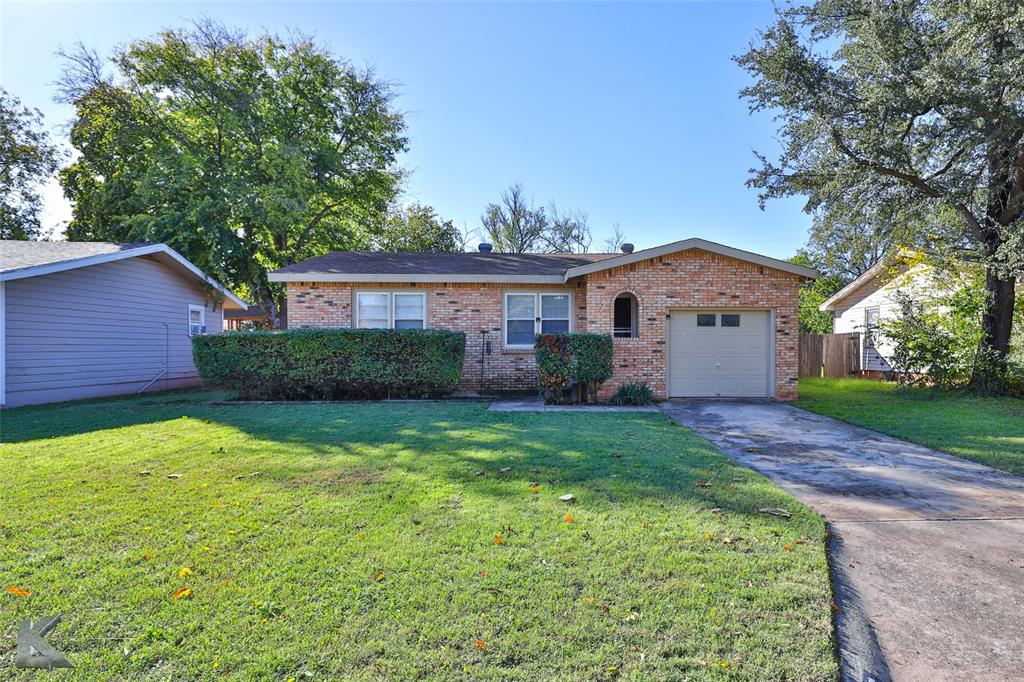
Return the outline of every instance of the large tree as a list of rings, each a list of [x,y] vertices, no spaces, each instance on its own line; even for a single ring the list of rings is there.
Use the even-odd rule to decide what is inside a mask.
[[[0,239],[35,239],[43,236],[40,216],[42,205],[39,189],[40,185],[57,170],[60,156],[58,149],[52,144],[43,126],[41,112],[25,107],[19,100],[0,86]]]
[[[742,91],[754,110],[770,110],[778,115],[784,148],[777,162],[764,158],[750,183],[762,190],[762,199],[797,194],[809,196],[809,211],[848,210],[852,202],[868,216],[908,214],[915,244],[977,261],[987,270],[978,371],[1004,362],[1010,347],[1016,280],[1024,270],[1024,3],[1015,0],[819,0],[781,8],[777,19],[738,61],[756,80]]]
[[[537,206],[527,198],[523,184],[514,184],[502,193],[499,202],[488,204],[481,216],[481,225],[484,236],[490,240],[498,252],[513,253],[546,252],[551,253],[587,253],[592,242],[587,215],[581,211],[562,211],[552,202],[547,208]]]
[[[166,242],[203,268],[268,306],[275,326],[283,325],[284,292],[267,281],[267,271],[334,249],[370,247],[369,225],[381,223],[402,179],[395,157],[406,148],[403,118],[392,106],[392,89],[370,72],[354,68],[302,35],[285,41],[269,34],[251,38],[211,21],[202,21],[186,29],[165,30],[152,39],[135,41],[113,56],[114,75],[108,76],[96,54],[82,48],[68,55],[61,96],[77,108],[70,139],[82,155],[61,174],[66,196],[74,203],[74,218],[68,230],[68,238],[94,240],[149,240]]]
[[[397,206],[393,207],[385,222],[376,232],[373,239],[374,246],[377,250],[392,252],[458,252],[464,250],[465,238],[451,220],[442,219],[431,206],[413,203],[406,206]]]

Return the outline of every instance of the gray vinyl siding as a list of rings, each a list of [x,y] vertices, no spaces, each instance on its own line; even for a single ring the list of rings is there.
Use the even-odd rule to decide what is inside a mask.
[[[192,360],[188,323],[188,304],[205,306],[205,325],[211,333],[222,330],[222,308],[210,300],[212,294],[195,279],[146,255],[103,264],[6,282],[6,405],[11,406],[136,392],[167,366],[168,370],[149,390],[198,385],[198,375]]]

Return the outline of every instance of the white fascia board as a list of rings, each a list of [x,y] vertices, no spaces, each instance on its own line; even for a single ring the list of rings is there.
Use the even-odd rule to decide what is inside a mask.
[[[0,273],[0,281],[9,281],[40,276],[141,256],[157,254],[165,254],[198,278],[206,282],[243,310],[248,308],[247,304],[218,282],[209,276],[166,244],[160,243],[120,251],[19,269]]]
[[[836,303],[840,301],[871,280],[879,276],[879,275],[887,263],[885,257],[847,285],[834,294],[819,306],[819,311],[827,312],[833,309]]]
[[[566,280],[563,275],[480,275],[458,274],[373,274],[319,273],[315,272],[301,273],[272,273],[267,276],[270,282],[346,282],[369,283],[488,283],[527,284],[564,284]]]
[[[815,280],[819,274],[816,270],[709,241],[697,238],[692,238],[652,248],[568,269],[565,276],[566,281],[573,278],[666,255],[691,249],[697,249],[760,265]]]

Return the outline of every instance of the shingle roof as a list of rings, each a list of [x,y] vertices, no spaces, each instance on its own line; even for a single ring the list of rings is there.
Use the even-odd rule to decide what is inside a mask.
[[[150,245],[146,242],[121,243],[103,242],[39,241],[7,240],[0,240],[0,272],[6,272],[118,252]]]
[[[276,270],[273,274],[288,275],[306,274],[441,275],[505,276],[515,275],[560,276],[569,268],[594,262],[621,255],[616,253],[571,254],[521,254],[466,252],[448,253],[338,252],[333,252],[322,256],[310,259]]]

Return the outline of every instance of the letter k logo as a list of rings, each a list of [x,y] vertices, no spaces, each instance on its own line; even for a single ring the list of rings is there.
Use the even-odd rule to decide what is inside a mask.
[[[16,647],[15,664],[17,668],[43,668],[51,670],[55,668],[70,668],[75,667],[64,656],[44,640],[43,636],[56,627],[62,618],[59,614],[48,618],[43,618],[36,621],[20,621]]]

